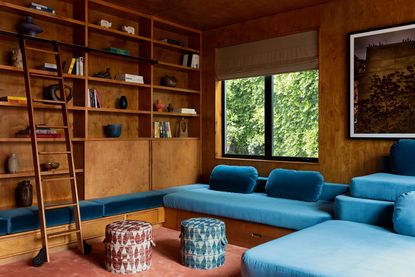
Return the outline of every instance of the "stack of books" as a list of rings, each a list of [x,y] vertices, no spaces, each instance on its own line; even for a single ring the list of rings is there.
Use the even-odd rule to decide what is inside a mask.
[[[153,122],[154,134],[154,138],[172,138],[172,134],[170,124],[170,122],[166,121],[168,122]]]
[[[66,68],[65,66],[63,67],[67,69],[65,71],[69,74],[84,76],[84,59],[83,57],[79,57],[77,58],[72,58],[70,62]]]
[[[126,74],[117,74],[115,79],[117,80],[121,80],[127,82],[137,83],[140,84],[144,84],[144,81],[143,76],[131,74],[124,73]]]
[[[3,96],[5,97],[0,97],[0,101],[5,102],[17,104],[27,104],[27,99],[26,97],[14,96]]]
[[[42,128],[39,128],[39,126],[36,130],[36,136],[39,138],[60,138],[63,136],[62,135],[57,133],[56,129],[46,127]],[[16,133],[16,137],[21,138],[29,138],[31,133],[31,131],[29,127],[27,127],[27,128]]]
[[[200,60],[200,58],[198,54],[190,53],[186,54],[184,54],[183,57],[182,65],[185,66],[193,68],[199,68]]]
[[[174,112],[177,113],[186,114],[197,115],[197,113],[195,109],[191,108],[180,108],[178,109],[174,109]]]
[[[48,63],[44,63],[40,66],[38,66],[38,69],[44,70],[46,71],[57,72],[57,65],[55,64]]]
[[[97,90],[95,89],[88,89],[88,101],[87,106],[90,107],[97,108],[101,108],[101,102],[99,94]]]
[[[52,14],[56,14],[55,10],[53,8],[43,5],[32,2],[33,3],[29,4],[29,8],[35,9],[41,11],[46,12]]]

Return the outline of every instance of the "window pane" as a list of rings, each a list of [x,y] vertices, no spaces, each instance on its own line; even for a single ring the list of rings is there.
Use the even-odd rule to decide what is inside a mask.
[[[273,155],[283,157],[314,158],[318,158],[318,70],[305,71],[274,75],[273,78],[274,83],[273,102],[273,110],[274,116],[273,121],[274,125],[273,146]]]
[[[225,109],[226,113],[225,122],[225,154],[248,155],[264,155],[265,151],[265,138],[264,115],[264,77],[255,77],[253,78],[248,78],[229,80],[225,81]]]

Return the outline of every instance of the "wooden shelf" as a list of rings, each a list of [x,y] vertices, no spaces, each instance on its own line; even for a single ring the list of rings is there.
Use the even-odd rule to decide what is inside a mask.
[[[124,109],[106,108],[87,108],[88,113],[89,112],[108,113],[116,113],[133,114],[137,114],[150,115],[151,113],[150,111],[132,110]]]
[[[201,70],[198,68],[194,68],[171,63],[161,61],[157,61],[159,62],[155,65],[157,66],[157,65],[159,66],[172,68],[177,70],[186,71],[194,71],[198,72]]]
[[[31,142],[31,139],[29,138],[0,138],[0,142],[3,143],[8,143],[6,142],[13,143],[24,143]],[[64,138],[37,138],[38,142],[65,142]],[[72,138],[72,141],[79,142],[79,141],[83,141],[86,139],[82,138]]]
[[[154,27],[172,32],[175,32],[186,35],[199,35],[202,33],[199,30],[184,26],[178,24],[158,17],[153,17]]]
[[[178,50],[185,52],[197,53],[198,55],[200,52],[200,51],[195,49],[181,46],[173,44],[160,41],[156,40],[153,40],[154,45],[160,47],[175,49]]]
[[[121,85],[137,87],[151,88],[151,85],[147,84],[141,84],[130,82],[128,82],[120,80],[108,79],[96,77],[87,77],[88,81],[103,83],[110,84]]]
[[[200,115],[198,114],[195,115],[191,114],[176,113],[172,112],[153,112],[153,115],[161,116],[172,117],[172,116],[175,117],[200,117]]]
[[[100,0],[99,0],[88,0],[89,5],[89,9],[96,9],[97,6],[103,7],[107,12],[109,11],[114,12],[114,11],[122,16],[132,17],[140,17],[149,19],[152,18],[148,15],[120,6],[104,1]]]
[[[165,90],[170,92],[187,93],[196,94],[200,94],[200,91],[196,90],[173,87],[170,87],[158,85],[154,85],[153,88],[153,89],[158,90]]]
[[[162,141],[179,140],[198,140],[201,138],[195,137],[174,137],[170,138],[152,138],[153,141]]]
[[[48,21],[49,22],[57,23],[61,24],[70,25],[85,26],[85,23],[81,21],[59,15],[53,14],[51,14],[34,9],[2,1],[0,1],[0,8],[8,9],[18,14],[25,15],[30,15],[36,18]]]
[[[0,179],[4,179],[21,178],[33,177],[35,176],[34,171],[23,171],[25,172],[21,172],[13,174],[6,173],[0,174]],[[62,169],[61,170],[57,170],[45,171],[47,172],[42,171],[43,174],[49,176],[53,175],[57,175],[68,174],[69,172],[68,170]],[[76,168],[75,173],[83,173],[83,169],[77,169]]]
[[[128,33],[122,31],[109,28],[102,27],[98,25],[89,23],[88,25],[89,29],[91,29],[105,34],[118,36],[118,37],[126,39],[135,40],[133,41],[151,42],[151,39],[149,38],[137,35],[128,34]]]
[[[8,102],[4,102],[0,101],[0,106],[6,107],[23,108],[27,108],[27,104],[13,103]],[[33,105],[35,109],[45,109],[60,110],[62,109],[58,106],[54,105],[49,105],[35,104]],[[68,111],[84,111],[85,109],[84,107],[74,106],[69,106],[68,109]]]
[[[151,139],[149,138],[144,137],[136,138],[117,138],[103,137],[97,138],[99,137],[96,137],[92,138],[87,138],[86,141],[147,141]]]
[[[0,65],[0,71],[6,71],[18,73],[23,73],[23,69],[12,66],[6,65]],[[30,72],[32,73],[45,75],[52,76],[57,76],[57,73],[38,69],[31,69]],[[64,73],[63,76],[64,78],[71,79],[85,79],[85,76],[76,75]]]

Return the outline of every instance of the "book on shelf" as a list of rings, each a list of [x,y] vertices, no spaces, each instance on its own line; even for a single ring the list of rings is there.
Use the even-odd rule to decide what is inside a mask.
[[[125,74],[117,74],[115,79],[117,80],[121,80],[127,82],[131,82],[140,84],[144,84],[144,81],[143,76],[131,74],[123,73]]]
[[[33,3],[29,4],[29,8],[35,9],[41,11],[46,12],[52,14],[56,14],[56,11],[52,8],[47,6],[32,2]]]
[[[48,63],[44,63],[40,66],[38,66],[38,69],[44,70],[46,71],[57,72],[57,66],[56,64]]]
[[[36,136],[39,138],[58,138],[62,137],[62,134],[58,134],[56,129],[51,128],[47,127],[38,127],[36,130]],[[19,131],[14,135],[18,138],[30,138],[31,132],[30,128],[28,126],[27,128]]]
[[[196,115],[197,113],[195,109],[191,108],[177,108],[179,109],[174,109],[174,111],[175,113],[190,114]]]
[[[170,122],[166,121],[168,122],[153,122],[154,139],[155,138],[172,138],[172,134],[171,129]]]
[[[167,38],[163,38],[165,39],[161,39],[160,41],[166,43],[173,44],[178,46],[182,46],[183,48],[184,44],[182,41],[180,41],[175,39]]]
[[[88,89],[88,101],[87,105],[88,107],[97,108],[101,108],[101,102],[99,94],[97,90],[95,89]]]
[[[197,54],[191,53],[187,53],[189,54],[184,54],[183,57],[182,62],[182,66],[184,66],[194,68],[199,68],[200,58],[201,57]]]
[[[3,96],[5,97],[0,97],[0,101],[3,102],[13,103],[18,104],[27,104],[27,99],[26,97],[14,96]]]
[[[84,58],[82,57],[78,57],[76,58],[72,58],[68,64],[68,66],[64,71],[70,74],[82,76],[84,75]],[[64,67],[65,69],[65,66]]]

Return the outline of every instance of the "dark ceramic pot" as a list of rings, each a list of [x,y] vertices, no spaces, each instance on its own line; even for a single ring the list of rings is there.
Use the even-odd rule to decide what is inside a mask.
[[[15,196],[16,206],[21,207],[27,207],[32,206],[33,196],[33,188],[29,180],[24,180],[20,182],[19,182],[15,192]]]
[[[164,86],[172,87],[176,87],[177,83],[177,81],[176,77],[172,76],[165,76],[161,78],[161,85]]]
[[[43,29],[39,26],[33,23],[33,18],[30,16],[26,16],[25,19],[25,21],[20,24],[20,30],[23,34],[35,37],[37,34],[43,32]]]
[[[106,136],[107,137],[120,137],[122,128],[122,125],[120,124],[112,124],[104,126],[104,132]]]
[[[122,109],[127,109],[128,105],[128,102],[126,96],[121,96],[119,100],[119,108]]]

